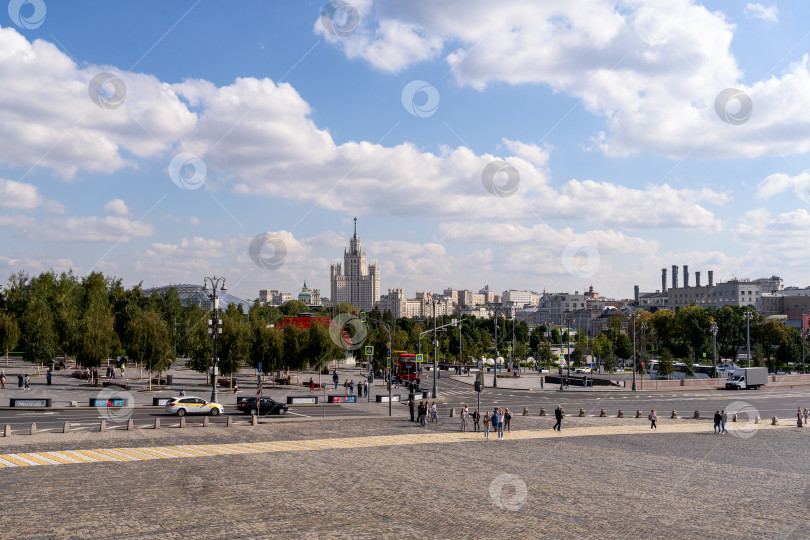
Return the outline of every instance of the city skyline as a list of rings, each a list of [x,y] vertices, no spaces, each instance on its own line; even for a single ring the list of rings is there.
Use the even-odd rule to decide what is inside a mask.
[[[111,6],[32,0],[0,21],[0,72],[6,82],[0,106],[0,227],[4,236],[0,272],[99,271],[148,287],[201,282],[203,274],[225,275],[235,296],[252,300],[262,288],[298,293],[304,283],[328,295],[331,263],[351,239],[355,215],[369,256],[380,261],[381,290],[441,291],[446,288],[585,292],[592,284],[603,296],[632,299],[634,284],[644,291],[660,290],[660,269],[675,264],[715,273],[715,282],[780,274],[786,285],[805,286],[802,268],[810,253],[802,241],[810,219],[810,140],[803,127],[810,119],[810,72],[802,22],[810,13],[806,5],[673,1],[553,3],[421,2],[246,2],[238,9],[194,1]]]

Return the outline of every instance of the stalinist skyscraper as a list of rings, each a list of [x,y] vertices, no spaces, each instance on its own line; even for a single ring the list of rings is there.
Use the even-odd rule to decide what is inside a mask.
[[[373,262],[367,266],[366,253],[361,247],[361,242],[357,235],[357,218],[354,218],[354,233],[348,250],[344,250],[344,261],[342,267],[340,262],[333,263],[330,270],[331,278],[331,300],[336,304],[340,302],[350,303],[362,311],[371,311],[380,297],[380,270],[378,262]],[[346,271],[342,273],[342,268]]]

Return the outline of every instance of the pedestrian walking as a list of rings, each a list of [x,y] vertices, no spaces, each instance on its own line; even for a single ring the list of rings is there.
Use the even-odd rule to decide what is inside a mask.
[[[721,410],[721,433],[726,434],[727,434],[726,428],[725,426],[728,419],[728,416],[725,410]]]
[[[239,391],[238,390],[239,385],[238,380],[234,380],[233,391],[234,395],[235,394]]]
[[[497,413],[498,429],[498,438],[499,440],[503,439],[504,433],[504,410],[499,408]]]
[[[423,401],[420,405],[419,413],[420,423],[422,427],[426,427],[427,421],[426,422],[427,412],[427,403]]]
[[[583,379],[583,386],[587,388],[587,376],[584,376]]]
[[[124,377],[125,373],[126,364],[124,363],[122,363],[120,367],[120,370],[122,378]]]
[[[413,422],[415,421],[415,402],[413,398],[411,397],[408,402],[409,408],[410,417],[410,421]]]
[[[540,385],[542,391],[544,387],[544,378],[542,375],[540,378]]]
[[[344,379],[344,388],[346,393],[348,394],[349,388],[349,381],[348,379]]]
[[[489,431],[491,419],[489,412],[487,411],[483,419],[485,440],[488,440],[489,436]]]
[[[715,434],[720,433],[720,424],[722,420],[722,416],[721,416],[719,411],[716,411],[714,415],[714,430]]]
[[[797,427],[802,427],[802,412],[800,407],[797,407]]]
[[[510,412],[508,406],[505,410],[504,416],[505,422],[505,428],[507,432],[511,432],[511,428],[510,426],[512,417],[512,413]]]
[[[116,378],[115,369],[113,366],[110,366],[110,373],[109,378],[111,378],[113,380],[117,379]]]
[[[431,406],[431,421],[433,422],[437,422],[439,421],[437,407],[435,401],[434,401]],[[427,404],[426,402],[426,406],[427,408]]]
[[[312,377],[310,377],[309,382],[309,391],[312,392],[314,391],[314,381]]]
[[[332,378],[335,390],[336,390],[338,386],[339,377],[337,372],[336,369],[333,371]]]
[[[179,395],[179,397],[185,397],[186,395],[185,390],[181,388]]]
[[[24,383],[24,390],[30,390],[30,378],[28,374],[25,374]]]
[[[23,389],[24,381],[24,377],[22,373],[19,373],[18,378],[18,389],[22,390]]]
[[[0,371],[0,389],[5,389],[6,376],[4,371]]]
[[[655,412],[655,410],[651,410],[651,412],[649,416],[649,420],[651,421],[651,428],[649,429],[657,429],[657,423],[656,425],[657,420],[657,416]]]
[[[352,379],[349,383],[349,395],[354,395],[354,391],[355,383]]]
[[[49,369],[46,373],[46,383],[47,385],[51,385],[52,383],[52,371]]]
[[[805,425],[806,425],[808,421],[808,417],[810,416],[810,411],[806,406],[803,411],[804,417],[804,421]]]
[[[468,404],[465,404],[461,411],[461,430],[462,432],[466,432],[467,423],[467,419],[469,414]]]
[[[554,430],[561,431],[561,423],[563,416],[561,407],[558,405],[555,411],[555,415],[556,421],[555,425],[553,427]]]
[[[474,426],[474,432],[480,432],[480,428],[479,424],[480,420],[481,417],[478,409],[475,409],[475,410],[472,415],[472,418]]]

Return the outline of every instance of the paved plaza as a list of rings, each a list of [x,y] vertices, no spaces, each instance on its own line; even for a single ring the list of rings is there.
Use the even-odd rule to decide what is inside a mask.
[[[810,533],[808,494],[810,465],[805,458],[810,432],[787,425],[741,424],[729,435],[713,435],[710,421],[661,419],[659,432],[650,432],[646,419],[565,418],[562,433],[552,432],[550,418],[517,417],[504,441],[458,431],[457,419],[447,419],[423,429],[403,420],[370,419],[223,427],[58,434],[3,439],[0,462],[8,465],[0,471],[0,538],[536,538],[540,537],[661,538],[806,538]]]

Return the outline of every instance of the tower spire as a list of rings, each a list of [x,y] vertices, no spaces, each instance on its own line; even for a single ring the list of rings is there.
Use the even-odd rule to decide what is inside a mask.
[[[358,218],[354,217],[354,237],[356,240],[357,236],[357,228],[356,230],[357,219]]]

